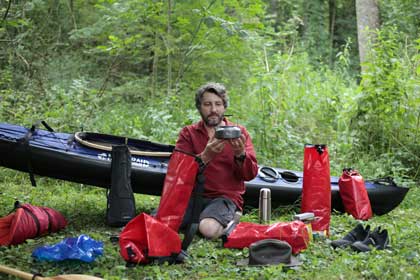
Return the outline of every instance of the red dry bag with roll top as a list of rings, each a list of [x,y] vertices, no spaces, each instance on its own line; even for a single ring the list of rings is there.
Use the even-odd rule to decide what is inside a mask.
[[[178,231],[181,224],[194,187],[199,167],[199,163],[197,162],[196,158],[186,153],[176,150],[172,153],[166,174],[161,198],[157,213],[155,218],[175,231]]]
[[[345,212],[350,214],[356,219],[363,220],[367,220],[372,217],[372,211],[370,202],[363,178],[358,171],[349,168],[347,169],[343,169],[342,175],[339,179],[339,193],[342,200],[344,206]]]
[[[154,218],[144,213],[141,213],[127,224],[119,237],[120,253],[123,258],[129,263],[134,264],[145,264],[158,259],[162,261],[166,259],[171,263],[176,262],[177,258],[182,262],[182,258],[177,256],[181,254],[181,241],[177,232],[162,223]],[[174,260],[170,260],[171,256]]]
[[[265,225],[246,222],[240,222],[225,233],[222,237],[224,248],[230,248],[241,249],[249,246],[254,242],[265,239],[276,239],[288,242],[291,245],[293,253],[296,254],[305,249],[306,249],[309,243],[309,232],[307,226],[301,221],[293,221],[291,222],[280,222],[269,225]]]
[[[331,189],[330,166],[327,145],[316,145],[306,144],[304,150],[303,186],[302,190],[301,213],[312,212],[315,216],[315,220],[311,223],[313,232],[329,235],[329,228],[331,212]]]
[[[177,232],[180,226],[194,188],[196,193],[203,188],[202,172],[204,167],[199,158],[174,149],[169,162],[167,172],[164,183],[164,187],[157,213],[155,217],[142,213],[128,223],[121,233],[119,238],[120,252],[121,256],[130,264],[163,263],[163,262],[176,263],[183,262],[186,257],[186,250],[195,232],[185,235],[182,243]]]

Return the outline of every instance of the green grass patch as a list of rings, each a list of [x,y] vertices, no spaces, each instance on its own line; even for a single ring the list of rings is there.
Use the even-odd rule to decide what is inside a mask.
[[[225,249],[220,241],[208,241],[196,235],[189,249],[190,259],[182,265],[151,265],[126,268],[125,262],[119,254],[119,246],[111,242],[110,237],[118,234],[121,229],[105,226],[105,217],[106,198],[104,189],[56,180],[37,177],[38,187],[32,187],[26,174],[0,168],[0,216],[5,216],[12,210],[15,200],[40,206],[52,207],[65,215],[69,222],[68,227],[57,233],[35,239],[31,239],[18,246],[0,247],[0,257],[2,264],[31,273],[41,273],[45,276],[76,273],[100,276],[106,279],[317,279],[420,279],[420,273],[417,268],[420,263],[420,222],[420,213],[418,203],[420,199],[420,189],[416,187],[411,188],[406,198],[400,206],[386,215],[373,217],[368,223],[373,227],[380,226],[388,230],[391,238],[391,248],[384,250],[358,254],[349,249],[341,250],[333,250],[328,239],[313,240],[308,249],[297,256],[304,263],[296,269],[284,270],[282,266],[252,267],[237,266],[236,262],[248,255],[248,249],[239,250]],[[89,264],[76,261],[52,262],[36,261],[31,256],[33,250],[39,246],[55,244],[67,237],[74,237],[82,234],[86,234],[97,240],[104,241],[104,255]],[[359,222],[348,215],[333,212],[331,223],[331,239],[341,238]],[[137,213],[149,212],[159,204],[159,197],[136,194]],[[273,209],[273,221],[290,221],[294,213],[299,210],[296,206]],[[242,221],[258,222],[257,211],[251,209],[243,215]],[[0,279],[15,279],[6,275],[1,274]]]

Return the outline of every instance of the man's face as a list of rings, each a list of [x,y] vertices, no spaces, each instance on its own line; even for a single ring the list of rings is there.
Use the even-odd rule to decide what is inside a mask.
[[[225,109],[222,98],[215,94],[211,92],[204,92],[200,107],[200,114],[203,120],[207,126],[214,127],[219,125],[223,119],[224,115]]]

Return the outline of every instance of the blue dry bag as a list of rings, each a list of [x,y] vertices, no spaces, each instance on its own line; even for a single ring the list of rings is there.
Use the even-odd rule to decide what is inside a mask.
[[[31,255],[38,260],[59,261],[70,259],[76,260],[80,260],[86,262],[93,262],[97,256],[103,255],[103,242],[97,241],[93,239],[86,235],[81,235],[74,238],[67,238],[60,242],[54,245],[48,245],[36,248]]]

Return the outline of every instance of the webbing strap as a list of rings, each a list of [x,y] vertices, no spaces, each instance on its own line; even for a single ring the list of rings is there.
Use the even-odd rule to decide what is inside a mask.
[[[36,235],[37,236],[39,236],[40,232],[40,224],[39,220],[34,213],[33,213],[29,210],[24,207],[19,207],[21,208],[32,217],[36,225],[37,230]]]
[[[198,229],[200,213],[203,205],[203,200],[204,186],[205,178],[203,172],[204,167],[200,167],[197,175],[197,179],[195,187],[192,194],[193,197],[192,216],[191,224],[187,228],[182,245],[182,250],[186,251]]]
[[[25,149],[27,158],[27,167],[30,178],[31,183],[35,188],[36,184],[32,164],[32,158],[31,151],[29,143],[31,138],[32,138],[33,134],[39,126],[41,123],[49,132],[54,132],[54,131],[46,122],[42,120],[43,121],[39,121],[32,125],[32,126],[21,140],[20,140]]]
[[[35,130],[34,126],[31,127],[31,128],[26,134],[23,139],[22,143],[24,146],[26,154],[27,163],[27,167],[30,178],[30,179],[32,186],[36,187],[36,183],[33,171],[32,162],[31,150],[30,147],[29,142],[32,137],[33,133]]]
[[[48,220],[48,233],[51,234],[52,232],[52,224],[53,220],[49,212],[45,209],[43,208],[39,208],[46,213]]]
[[[32,278],[30,279],[35,280],[39,277],[42,277],[42,274],[38,273],[34,273],[36,274],[33,274]]]

